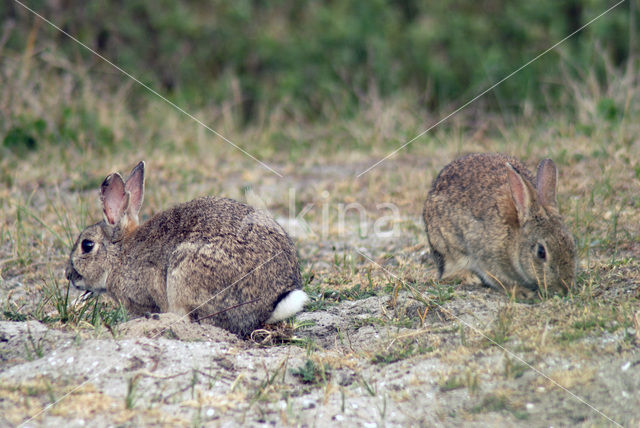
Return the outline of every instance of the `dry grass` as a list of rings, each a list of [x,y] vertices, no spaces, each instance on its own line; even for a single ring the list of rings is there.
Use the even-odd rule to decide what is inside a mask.
[[[24,422],[25,415],[33,417],[35,422],[39,421],[42,415],[40,411],[63,395],[70,393],[69,399],[63,400],[51,407],[49,411],[52,415],[73,420],[89,420],[107,412],[113,415],[115,423],[133,423],[144,420],[145,422],[160,426],[173,426],[188,422],[154,409],[136,409],[136,412],[126,408],[122,403],[116,403],[110,396],[99,391],[89,383],[76,390],[76,384],[62,381],[52,382],[46,378],[40,377],[33,380],[13,385],[6,383],[0,386],[3,398],[2,408],[4,420],[15,426]]]

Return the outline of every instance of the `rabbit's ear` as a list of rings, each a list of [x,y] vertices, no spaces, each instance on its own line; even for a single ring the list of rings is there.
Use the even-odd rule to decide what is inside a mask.
[[[544,159],[539,164],[537,170],[536,184],[538,199],[541,205],[548,207],[557,208],[556,190],[557,182],[557,170],[554,162],[550,159]]]
[[[125,190],[125,184],[119,173],[113,173],[106,177],[101,186],[101,199],[103,206],[104,219],[109,225],[114,226],[119,223],[129,203],[129,194]]]
[[[532,194],[533,190],[530,185],[528,185],[519,173],[513,168],[511,164],[507,163],[508,179],[511,191],[512,198],[516,209],[519,223],[521,226],[530,217],[530,213],[532,200]]]
[[[127,213],[131,220],[137,223],[138,219],[138,213],[142,205],[144,193],[144,174],[145,164],[142,160],[131,172],[125,183],[124,188],[125,192],[130,193],[130,204]]]

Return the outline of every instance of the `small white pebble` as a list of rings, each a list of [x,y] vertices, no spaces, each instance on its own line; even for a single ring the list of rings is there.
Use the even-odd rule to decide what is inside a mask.
[[[94,361],[92,364],[93,367],[97,366],[99,363],[98,361]]]
[[[338,422],[345,420],[344,419],[344,417],[342,415],[338,414],[333,417],[333,419]]]
[[[215,412],[216,411],[212,408],[208,408],[206,412],[206,416],[210,418],[214,416]]]
[[[74,357],[72,356],[70,357],[66,360],[67,365],[68,364],[69,364],[73,363],[74,359]]]
[[[537,388],[537,392],[542,393],[546,391],[544,387],[541,386]]]
[[[527,403],[526,405],[526,409],[529,411],[533,410],[535,406],[533,403]]]
[[[356,403],[352,403],[352,408],[356,409],[358,408],[358,404]]]
[[[630,367],[631,366],[631,362],[629,361],[627,362],[623,365],[622,364],[621,370],[623,371],[627,371]]]
[[[284,400],[280,400],[282,401],[278,401],[280,402],[278,403],[281,410],[285,410],[287,406],[287,404]]]

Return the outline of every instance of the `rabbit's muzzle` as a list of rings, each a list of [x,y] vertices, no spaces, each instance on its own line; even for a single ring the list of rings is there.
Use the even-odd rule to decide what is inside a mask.
[[[83,278],[73,267],[70,263],[65,270],[65,275],[67,279],[71,282],[74,287],[82,290],[86,290]]]
[[[106,284],[107,272],[104,272],[100,278],[94,283],[88,283],[85,279],[74,267],[70,260],[65,270],[65,276],[72,284],[76,289],[83,290],[95,293],[101,293],[106,292]]]

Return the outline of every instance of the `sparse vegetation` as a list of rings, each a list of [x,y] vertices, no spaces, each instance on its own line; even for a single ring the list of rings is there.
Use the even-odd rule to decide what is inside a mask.
[[[439,382],[439,388],[441,392],[447,392],[462,388],[466,388],[471,395],[475,394],[478,390],[479,386],[479,382],[477,374],[471,368],[467,368],[463,373],[453,373]]]
[[[335,282],[333,285],[331,275],[325,279],[327,286],[319,285],[305,287],[305,290],[310,297],[311,302],[306,309],[312,311],[325,309],[329,305],[349,300],[358,300],[382,294],[387,294],[391,291],[391,287],[387,285],[374,286],[369,271],[367,281],[364,286],[362,282],[358,282],[350,288],[339,287],[335,287]],[[351,284],[352,278],[342,280],[342,284]]]
[[[127,385],[127,391],[125,397],[125,409],[133,409],[136,403],[137,399],[137,393],[138,383],[140,379],[140,375],[136,375],[129,378]]]
[[[499,310],[492,329],[487,336],[491,345],[504,345],[509,339],[512,331],[514,314],[516,309],[513,305],[509,304]]]
[[[331,368],[328,363],[318,363],[308,358],[303,365],[295,369],[291,369],[291,374],[296,377],[300,378],[301,382],[307,384],[316,385],[325,384],[330,379],[331,373]]]
[[[400,342],[386,347],[380,351],[375,353],[371,360],[374,364],[383,365],[391,364],[411,357],[412,356],[432,352],[436,349],[432,346],[428,346],[421,344],[417,344],[411,341],[405,341],[407,342],[398,341]]]
[[[525,420],[529,418],[529,413],[514,406],[506,392],[501,392],[494,394],[488,394],[482,399],[481,403],[475,406],[471,409],[472,413],[496,412],[509,411],[516,419]]]
[[[505,378],[509,378],[516,379],[521,377],[526,371],[530,369],[530,364],[522,363],[514,358],[511,357],[505,353],[504,358],[504,374]]]
[[[27,337],[28,341],[23,345],[25,346],[26,358],[30,361],[36,358],[40,358],[44,356],[43,342],[46,338],[46,335],[35,339],[28,328],[27,333]]]
[[[43,281],[42,294],[35,307],[31,312],[26,305],[19,306],[7,299],[5,306],[4,315],[7,319],[18,321],[33,319],[46,323],[59,323],[77,326],[83,324],[95,327],[105,326],[109,329],[116,324],[127,319],[126,311],[122,306],[109,302],[101,301],[101,296],[95,295],[82,299],[78,297],[73,297],[70,293],[70,283],[60,284],[57,278],[51,275],[49,279]]]

